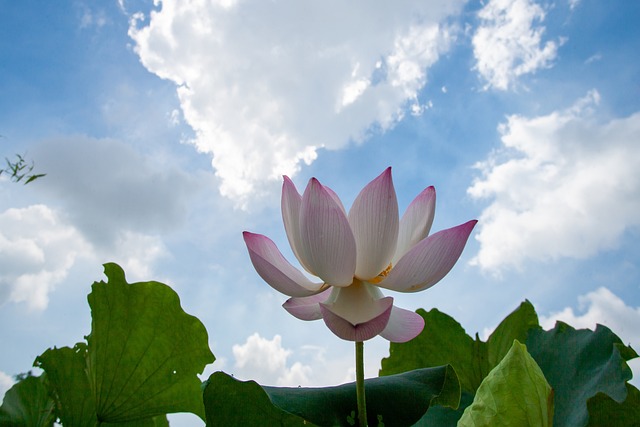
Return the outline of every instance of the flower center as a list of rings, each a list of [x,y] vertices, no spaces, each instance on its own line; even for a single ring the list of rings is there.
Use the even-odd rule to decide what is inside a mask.
[[[384,270],[377,276],[370,280],[367,281],[372,284],[377,284],[379,283],[388,275],[392,268],[392,264],[390,263],[385,270]]]

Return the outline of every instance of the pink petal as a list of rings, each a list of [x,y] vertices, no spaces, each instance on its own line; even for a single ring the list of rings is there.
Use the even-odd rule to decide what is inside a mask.
[[[321,278],[325,283],[335,286],[348,286],[352,283],[356,264],[356,244],[347,219],[342,208],[335,200],[331,193],[322,186],[316,179],[312,177],[303,195],[300,216],[301,242],[309,269],[313,274]]]
[[[284,225],[288,240],[294,254],[302,266],[308,271],[310,271],[308,265],[307,258],[303,252],[304,246],[301,241],[299,218],[300,218],[300,209],[302,202],[302,198],[291,180],[286,176],[284,176],[283,186],[282,190],[281,207]]]
[[[391,168],[387,168],[384,172],[364,187],[354,202],[349,212],[349,222],[355,238],[357,258],[355,276],[363,280],[368,280],[376,277],[387,268],[395,252],[399,227],[399,217],[397,200],[391,174]]]
[[[371,339],[382,332],[385,328],[389,320],[393,305],[393,298],[386,297],[376,301],[379,306],[379,314],[367,321],[355,325],[332,311],[330,306],[326,304],[320,304],[323,319],[328,328],[337,336],[342,339],[350,341],[363,341]]]
[[[284,294],[296,297],[302,297],[312,295],[318,292],[323,283],[314,283],[309,280],[297,269],[290,264],[282,255],[273,241],[267,237],[259,234],[250,233],[245,231],[243,235],[252,263],[254,267],[263,280],[275,289]]]
[[[451,269],[455,264],[460,256],[471,232],[477,222],[475,219],[464,224],[449,229],[443,230],[422,240],[405,254],[392,269],[388,275],[378,286],[402,292],[416,292],[429,288],[442,279]]]
[[[419,335],[423,330],[425,323],[423,317],[414,312],[393,306],[387,326],[380,334],[384,338],[392,342],[396,342],[401,343],[409,341]]]
[[[330,288],[322,292],[308,297],[292,298],[288,299],[283,305],[283,308],[298,319],[309,321],[321,319],[322,317],[321,311],[319,303],[325,302],[329,297],[333,288]]]
[[[421,192],[409,205],[400,222],[397,247],[392,264],[395,265],[400,258],[410,249],[423,239],[427,237],[431,228],[434,219],[436,195],[434,187],[430,186]]]

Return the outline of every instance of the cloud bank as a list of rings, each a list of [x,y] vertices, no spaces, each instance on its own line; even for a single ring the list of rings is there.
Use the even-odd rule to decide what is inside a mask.
[[[358,1],[354,2],[278,2],[218,0],[210,2],[165,0],[148,18],[139,13],[133,15],[129,33],[142,63],[149,71],[175,82],[184,117],[196,134],[192,142],[199,151],[211,154],[213,167],[221,181],[220,192],[242,205],[280,179],[282,174],[294,175],[302,163],[310,164],[317,157],[319,148],[338,149],[353,141],[361,141],[372,128],[384,131],[401,119],[406,111],[421,111],[418,92],[427,82],[427,70],[451,45],[455,31],[448,23],[448,18],[459,13],[464,4],[463,0],[428,2],[416,1],[397,3]]]
[[[489,271],[498,272],[506,267],[520,267],[525,260],[547,261],[566,257],[582,259],[592,256],[602,250],[615,248],[621,236],[628,228],[640,226],[640,182],[637,178],[640,167],[640,152],[637,148],[640,131],[640,112],[624,118],[603,122],[597,120],[593,111],[599,100],[598,92],[593,91],[568,109],[537,117],[509,116],[500,129],[503,147],[490,155],[488,159],[476,165],[482,174],[467,191],[471,197],[491,201],[480,216],[479,231],[476,237],[480,244],[479,252],[472,262]]]
[[[159,235],[177,229],[184,224],[187,207],[199,185],[195,177],[181,171],[175,165],[151,161],[123,143],[113,140],[74,136],[43,141],[33,152],[34,160],[48,175],[33,186],[47,195],[47,202],[0,211],[0,303],[24,303],[30,310],[44,310],[48,305],[50,295],[57,285],[67,278],[71,269],[80,262],[98,265],[108,262],[116,262],[124,268],[130,280],[149,280],[154,263],[168,255],[168,250]]]

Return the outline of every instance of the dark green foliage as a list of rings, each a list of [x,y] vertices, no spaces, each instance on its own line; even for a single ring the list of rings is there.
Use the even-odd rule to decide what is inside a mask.
[[[302,425],[305,420],[319,426],[353,426],[357,409],[355,382],[334,387],[312,388],[261,387],[253,381],[245,382],[236,380],[219,371],[210,377],[204,395],[208,425]],[[460,396],[459,384],[454,371],[449,365],[433,368],[416,370],[402,374],[365,380],[365,385],[367,396],[367,409],[369,425],[376,426],[381,422],[387,427],[413,425],[422,417],[432,404],[444,405],[455,408],[458,404]]]
[[[109,283],[99,282],[94,284],[88,298],[92,311],[92,332],[88,339],[87,368],[99,418],[104,421],[118,422],[150,417],[161,414],[179,412],[192,412],[204,418],[200,387],[201,383],[196,374],[201,373],[207,364],[212,363],[215,359],[209,348],[207,331],[199,320],[183,311],[178,296],[170,287],[158,282],[127,283],[121,268],[115,264],[105,264],[105,271]]]
[[[44,382],[46,381],[45,376],[36,377],[30,376],[23,377],[6,392],[2,406],[0,408],[0,426],[5,427],[52,427],[55,419],[54,412],[54,403],[50,396],[47,388]]]
[[[0,426],[52,426],[57,417],[66,427],[168,427],[166,413],[191,412],[206,420],[208,425],[349,426],[357,424],[355,383],[319,388],[263,387],[252,381],[239,381],[221,372],[215,373],[202,385],[196,375],[215,359],[208,346],[208,335],[202,323],[182,310],[178,296],[170,287],[157,282],[127,283],[122,269],[114,264],[105,264],[107,282],[94,283],[88,299],[92,312],[92,330],[86,341],[75,346],[49,349],[36,359],[36,364],[46,372],[40,377],[24,376],[7,392],[0,410]],[[415,339],[405,344],[391,344],[389,357],[383,360],[379,378],[366,380],[368,419],[370,426],[457,426],[465,426],[549,425],[553,416],[553,426],[640,426],[640,392],[628,382],[632,375],[626,361],[637,357],[636,352],[605,327],[599,325],[595,331],[574,329],[560,321],[552,331],[541,330],[534,307],[526,300],[499,325],[486,342],[470,337],[453,318],[436,310],[418,312],[425,320],[425,330]]]
[[[476,394],[473,402],[464,412],[458,423],[458,427],[507,427],[512,426],[549,427],[553,426],[553,392],[546,380],[540,368],[527,351],[526,346],[514,340],[511,348],[507,354],[482,382]]]
[[[598,393],[587,401],[588,412],[590,416],[588,426],[593,427],[624,426],[640,426],[640,391],[632,385],[628,383],[626,384],[627,392],[627,396],[624,402],[620,403],[605,394],[601,392]]]
[[[82,427],[89,427],[96,426],[98,421],[96,414],[95,405],[85,370],[86,350],[86,344],[80,343],[73,348],[68,347],[49,349],[36,359],[36,364],[46,372],[49,383],[56,401],[56,413],[64,425]]]
[[[202,323],[182,310],[177,294],[166,285],[156,282],[127,283],[122,269],[115,264],[105,264],[105,272],[109,281],[94,283],[88,298],[92,311],[92,332],[87,338],[87,343],[79,343],[73,348],[49,349],[35,361],[46,373],[51,390],[56,402],[57,414],[66,426],[104,426],[112,423],[147,426],[166,426],[166,413],[192,412],[204,419],[204,410],[201,391],[201,383],[197,376],[214,357],[208,346],[208,335]]]
[[[506,354],[507,344],[515,339],[525,343],[530,354],[541,369],[546,379],[554,390],[554,426],[586,426],[591,418],[600,425],[606,425],[606,419],[632,419],[638,413],[637,390],[626,383],[631,377],[631,372],[626,362],[638,356],[634,350],[622,344],[619,338],[607,328],[599,325],[595,331],[574,329],[560,321],[552,331],[543,331],[538,325],[537,315],[530,302],[526,301],[499,325],[486,342],[471,338],[453,318],[434,309],[429,312],[417,310],[425,319],[425,329],[416,339],[404,344],[391,344],[389,357],[383,360],[380,375],[386,375],[450,363],[457,372],[464,396],[474,396],[481,382]],[[455,411],[445,408],[434,408],[419,422],[435,421],[434,425],[455,426],[463,409],[472,400],[463,398],[459,409]]]
[[[451,364],[458,374],[462,390],[474,394],[484,378],[500,361],[509,350],[514,339],[524,342],[530,328],[539,328],[537,315],[530,302],[525,301],[500,324],[486,342],[481,341],[478,337],[474,339],[468,336],[460,324],[451,317],[435,309],[427,312],[421,309],[417,311],[425,320],[424,330],[417,338],[407,343],[402,344],[390,343],[390,357],[382,360],[381,376],[422,368]]]
[[[535,330],[530,334],[527,344],[530,353],[544,372],[545,376],[555,392],[555,427],[587,425],[589,418],[586,401],[601,392],[620,404],[627,398],[626,382],[633,376],[625,361],[638,356],[631,348],[624,346],[619,338],[605,326],[598,325],[595,331],[585,329],[577,330],[562,322],[557,322],[555,328],[549,331]],[[607,409],[601,405],[599,409]],[[594,410],[599,408],[594,406]]]

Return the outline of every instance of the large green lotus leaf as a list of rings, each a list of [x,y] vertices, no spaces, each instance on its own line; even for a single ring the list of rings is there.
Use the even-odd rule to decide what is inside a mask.
[[[478,389],[473,402],[464,412],[458,423],[458,427],[509,427],[513,426],[548,427],[552,426],[553,414],[553,393],[541,370],[534,360],[527,351],[526,346],[515,340],[510,350],[502,360],[485,378]]]
[[[57,415],[65,426],[92,427],[98,425],[98,419],[96,415],[95,406],[85,369],[85,360],[87,348],[85,343],[79,343],[73,348],[66,347],[49,349],[36,359],[35,365],[43,369],[46,374],[48,384],[57,403]]]
[[[589,399],[587,403],[589,415],[589,427],[629,426],[640,426],[640,391],[632,385],[627,382],[627,397],[623,403],[619,403],[603,393],[599,393],[595,396]]]
[[[167,285],[153,281],[128,284],[125,279],[124,271],[116,264],[105,264],[105,273],[109,282],[95,282],[88,297],[92,313],[92,331],[88,338],[87,371],[98,418],[103,422],[122,422],[139,420],[167,413],[184,412],[196,413],[204,420],[204,409],[202,401],[201,383],[197,376],[207,364],[212,363],[215,359],[209,348],[206,329],[199,320],[183,311],[177,294]]]
[[[365,380],[367,413],[369,425],[375,426],[382,422],[386,427],[414,425],[433,404],[457,408],[460,397],[459,383],[454,370],[447,365],[439,367],[415,370],[400,374]],[[357,410],[355,382],[338,386],[318,388],[291,388],[263,387],[275,405],[289,412],[300,416],[318,425],[329,426],[339,425],[348,426]]]
[[[205,383],[203,396],[206,414],[206,420],[207,426],[278,426],[287,427],[312,425],[302,418],[286,412],[273,405],[263,388],[254,381],[240,381],[222,372],[214,372]]]
[[[169,427],[169,423],[166,415],[159,415],[155,417],[137,420],[127,422],[109,423],[103,423],[98,427]]]
[[[425,327],[420,335],[407,343],[390,343],[390,357],[382,360],[381,376],[404,372],[414,369],[452,364],[460,380],[462,390],[474,394],[484,378],[500,361],[509,350],[514,339],[525,341],[528,331],[532,328],[539,328],[537,316],[531,302],[525,301],[519,307],[506,317],[491,335],[486,343],[481,341],[476,334],[475,339],[471,338],[457,321],[448,315],[434,309],[428,312],[421,309],[417,311],[425,320]]]
[[[240,382],[222,373],[215,373],[210,378],[204,396],[207,413],[207,421],[209,425],[302,425],[303,421],[321,426],[350,426],[356,423],[357,404],[355,382],[334,387],[314,388],[262,387],[254,382]],[[417,370],[401,374],[365,380],[368,421],[371,426],[383,425],[387,427],[396,426],[409,426],[415,424],[433,404],[446,405],[456,408],[460,397],[459,383],[454,371],[449,365],[435,368]]]
[[[627,397],[626,383],[632,376],[632,372],[625,361],[638,356],[630,347],[624,346],[619,338],[605,326],[597,325],[595,332],[585,329],[577,330],[562,322],[557,322],[555,328],[549,331],[532,330],[527,340],[527,347],[531,355],[537,362],[555,393],[555,426],[586,426],[589,419],[587,400],[600,393],[606,394],[617,403],[623,403]]]
[[[0,427],[49,427],[53,426],[55,420],[54,409],[54,402],[50,397],[47,387],[43,384],[44,376],[37,377],[31,376],[27,377],[16,383],[6,392],[2,406],[0,406]]]
[[[526,342],[528,334],[531,329],[542,329],[539,325],[538,317],[532,304],[526,299],[521,305],[504,319],[493,332],[487,340],[488,360],[490,369],[498,365],[505,355],[509,352],[513,345],[513,341],[517,340],[522,343]]]

